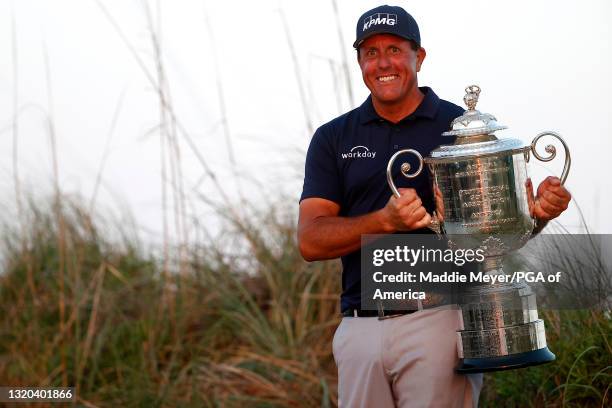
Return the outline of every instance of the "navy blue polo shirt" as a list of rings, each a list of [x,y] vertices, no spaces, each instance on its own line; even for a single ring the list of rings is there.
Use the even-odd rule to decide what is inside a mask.
[[[316,197],[336,202],[340,207],[340,216],[351,217],[365,214],[384,208],[392,194],[386,178],[386,168],[391,156],[397,151],[403,149],[416,149],[424,157],[440,145],[453,143],[454,138],[440,135],[450,128],[451,121],[465,112],[461,107],[440,99],[429,87],[420,87],[425,97],[414,112],[395,124],[382,118],[376,113],[370,95],[361,106],[321,126],[314,134],[307,153],[303,191],[300,200]],[[341,309],[360,308],[360,249],[343,257]],[[417,178],[407,179],[400,174],[400,164],[408,161],[415,170],[419,162],[409,153],[395,160],[393,171],[396,187],[415,188],[429,214],[435,209],[427,167]],[[428,228],[410,233],[429,233]]]

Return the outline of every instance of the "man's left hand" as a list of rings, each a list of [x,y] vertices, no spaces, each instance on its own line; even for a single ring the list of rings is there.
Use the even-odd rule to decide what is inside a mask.
[[[571,199],[571,195],[567,189],[563,186],[558,177],[549,176],[537,187],[537,195],[534,200],[529,199],[529,207],[532,217],[536,218],[542,221],[549,221],[559,216],[562,212],[566,210]],[[527,188],[529,192],[528,197],[533,197],[533,188],[530,178],[527,181]]]

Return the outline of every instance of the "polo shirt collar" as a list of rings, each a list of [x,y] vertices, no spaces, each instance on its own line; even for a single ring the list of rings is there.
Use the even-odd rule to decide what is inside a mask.
[[[401,120],[400,122],[409,118],[423,117],[425,118],[434,119],[438,110],[439,102],[439,98],[431,88],[427,87],[418,87],[424,95],[424,97],[422,101],[414,112]],[[360,119],[360,123],[363,124],[377,120],[383,120],[375,110],[372,102],[371,95],[369,95],[365,102],[359,107]]]

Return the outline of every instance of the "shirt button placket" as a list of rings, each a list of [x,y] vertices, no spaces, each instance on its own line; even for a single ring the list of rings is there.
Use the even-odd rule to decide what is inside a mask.
[[[399,149],[399,135],[400,129],[399,125],[393,125],[392,129],[394,130],[391,133],[391,137],[394,143],[393,144],[394,151]]]

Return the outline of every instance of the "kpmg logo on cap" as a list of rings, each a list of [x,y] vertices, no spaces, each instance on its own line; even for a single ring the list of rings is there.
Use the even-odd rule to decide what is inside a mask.
[[[392,26],[396,24],[397,20],[397,14],[380,13],[376,13],[365,18],[363,22],[363,27],[362,31],[365,31],[371,27],[371,26],[376,25],[383,24]]]

